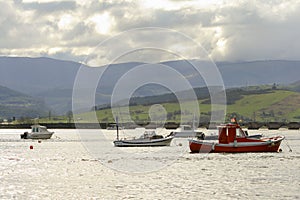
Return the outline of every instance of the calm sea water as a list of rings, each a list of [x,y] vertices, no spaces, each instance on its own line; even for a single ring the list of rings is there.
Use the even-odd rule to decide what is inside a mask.
[[[56,130],[52,139],[45,141],[21,140],[19,134],[29,130],[2,130],[0,132],[0,199],[208,199],[300,199],[300,131],[292,131],[283,129],[274,131],[263,130],[257,131],[249,131],[250,134],[262,133],[266,135],[286,135],[286,140],[281,145],[282,153],[276,153],[215,154],[189,154],[186,139],[174,139],[170,147],[148,148],[128,148],[124,149],[114,148],[111,142],[115,137],[115,131],[103,131],[106,137],[94,140],[82,137],[77,130]],[[98,130],[82,130],[80,134],[84,133],[94,135]],[[292,152],[288,151],[290,146]],[[98,152],[93,151],[99,148]],[[169,133],[165,130],[161,132]],[[32,145],[33,149],[28,148]]]

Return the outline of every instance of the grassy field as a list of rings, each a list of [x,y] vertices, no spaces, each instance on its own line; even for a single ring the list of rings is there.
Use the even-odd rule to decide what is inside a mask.
[[[249,95],[244,96],[241,100],[236,101],[235,104],[227,106],[227,113],[236,113],[250,119],[257,121],[298,121],[300,114],[300,94],[296,92],[280,90],[275,91],[267,94]]]
[[[245,122],[253,121],[266,122],[296,122],[300,120],[300,93],[286,90],[271,90],[265,93],[251,94],[243,94],[240,99],[235,100],[234,102],[226,106],[227,111],[226,116],[227,121],[234,116]],[[191,102],[184,102],[180,107],[178,103],[166,103],[151,105],[137,105],[129,107],[129,115],[125,115],[127,109],[123,107],[114,109],[114,112],[119,112],[121,116],[121,121],[126,122],[131,120],[137,123],[142,123],[149,122],[151,117],[158,121],[164,121],[165,119],[169,122],[180,122],[181,118],[181,110],[186,115],[190,116],[197,111],[194,110],[199,108],[200,120],[205,121],[210,120],[211,105],[207,103],[207,99],[198,100],[198,108]],[[91,116],[96,113],[92,112],[84,113],[74,116],[74,118],[81,122],[92,122],[113,123],[114,121],[112,110],[108,107],[107,109],[97,110],[96,115],[98,120],[92,120]],[[49,119],[48,118],[40,119],[40,122],[49,123],[62,123],[73,122],[73,120],[66,116],[61,116]],[[182,120],[190,121],[190,118]]]

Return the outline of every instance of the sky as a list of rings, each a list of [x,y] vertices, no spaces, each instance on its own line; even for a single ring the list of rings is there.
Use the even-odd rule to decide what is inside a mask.
[[[98,54],[96,64],[104,64],[121,56],[122,49],[132,49],[152,46],[157,47],[161,45],[164,49],[179,49],[186,58],[195,59],[195,55],[189,57],[190,46],[181,40],[177,41],[168,34],[152,34],[151,29],[146,32],[131,34],[133,30],[148,27],[164,28],[186,36],[202,47],[210,58],[216,61],[238,61],[283,59],[288,60],[300,60],[300,0],[263,0],[259,1],[227,0],[199,0],[195,1],[167,0],[128,0],[124,1],[88,0],[70,0],[66,1],[48,0],[0,0],[0,56],[9,56],[48,57],[65,60],[71,60],[91,64],[96,60],[88,59]],[[105,48],[101,48],[101,42],[110,41]],[[123,39],[111,41],[115,36]],[[159,60],[166,60],[171,58],[155,58]],[[143,56],[150,57],[144,51]],[[96,48],[101,49],[101,53],[97,52]]]

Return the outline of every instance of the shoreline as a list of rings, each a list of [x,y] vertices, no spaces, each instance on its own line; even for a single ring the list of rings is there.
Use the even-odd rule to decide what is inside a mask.
[[[247,123],[240,123],[241,126],[248,129],[257,130],[261,128],[263,128],[271,130],[276,130],[282,128],[286,128],[290,130],[296,130],[300,129],[300,122],[291,122],[287,123],[279,122],[251,122]],[[105,128],[110,127],[115,123],[41,123],[39,124],[48,127],[46,128],[53,129],[97,129],[101,128],[102,129],[107,129]],[[154,129],[161,126],[159,126],[150,124],[137,124],[128,123],[120,125],[125,129],[134,129],[140,126],[144,127],[148,129]],[[25,129],[30,128],[32,124],[0,124],[0,129]],[[218,124],[219,123],[200,123],[198,127],[198,128],[215,129],[217,128]],[[178,123],[173,122],[169,122],[165,124],[164,123],[164,128],[169,129],[174,129],[178,128],[180,124]]]

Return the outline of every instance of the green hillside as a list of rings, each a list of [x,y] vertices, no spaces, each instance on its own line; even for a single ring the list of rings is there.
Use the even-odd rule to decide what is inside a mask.
[[[227,92],[227,98],[232,100],[227,106],[227,119],[228,121],[233,115],[246,122],[251,121],[270,122],[275,121],[279,122],[300,121],[300,93],[286,90],[266,90],[268,89],[260,90],[250,91],[247,94],[243,89],[239,92],[235,91]],[[149,110],[152,105],[135,105],[130,107],[131,119],[137,122],[149,121]],[[163,103],[159,104],[164,107],[167,113],[167,121],[171,121],[178,122],[180,119],[180,108],[178,103]],[[211,106],[207,103],[209,99],[198,100],[201,114],[200,121],[208,121],[210,118],[210,112]],[[113,122],[113,118],[110,109],[97,110],[97,116],[100,122]],[[231,95],[235,95],[240,96],[237,98],[232,98]],[[121,113],[123,108],[120,108]],[[125,122],[127,119],[123,119]]]
[[[233,104],[227,106],[227,113],[237,113],[245,118],[245,120],[260,121],[264,122],[277,121],[283,122],[288,121],[299,121],[300,117],[300,93],[296,92],[281,90],[276,90],[266,94],[248,95],[244,95],[243,98],[237,101]]]
[[[0,119],[10,118],[14,117],[19,118],[28,117],[33,118],[41,116],[45,116],[47,112],[47,109],[43,101],[39,99],[34,98],[16,91],[10,89],[2,86],[0,86]]]

